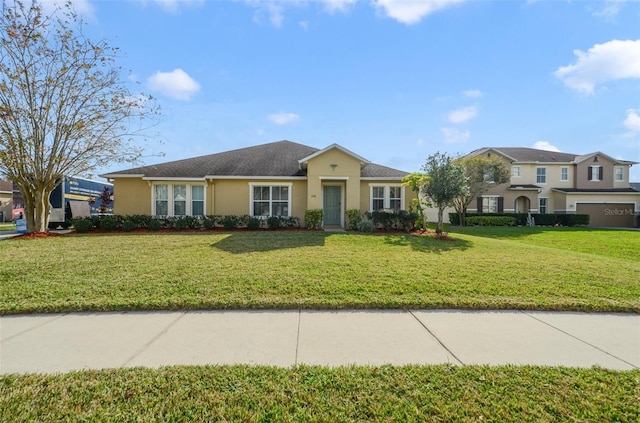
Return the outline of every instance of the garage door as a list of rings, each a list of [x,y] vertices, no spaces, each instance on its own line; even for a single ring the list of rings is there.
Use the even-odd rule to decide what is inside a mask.
[[[635,227],[636,217],[634,213],[634,205],[630,204],[624,204],[608,203],[606,204],[585,203],[581,204],[577,204],[577,208],[576,212],[579,214],[586,214],[590,215],[590,221],[589,226],[600,227]]]

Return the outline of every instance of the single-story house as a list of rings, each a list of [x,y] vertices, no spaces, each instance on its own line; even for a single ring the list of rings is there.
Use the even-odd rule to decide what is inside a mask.
[[[320,209],[324,211],[323,223],[324,227],[345,227],[346,210],[356,209],[362,212],[384,209],[407,210],[415,193],[400,183],[407,172],[372,163],[361,156],[337,144],[320,149],[285,140],[215,154],[124,170],[101,175],[113,182],[116,197],[114,213],[120,215],[182,216],[237,215],[298,217],[303,223],[305,210]]]

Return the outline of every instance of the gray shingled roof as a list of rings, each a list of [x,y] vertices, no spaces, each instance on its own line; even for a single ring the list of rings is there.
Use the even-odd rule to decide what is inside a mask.
[[[491,147],[491,148],[504,154],[514,159],[519,162],[573,162],[578,156],[575,154],[549,151],[530,148],[508,147]]]
[[[299,161],[321,150],[315,148],[285,140],[276,142],[187,159],[139,167],[110,173],[102,176],[111,178],[119,176],[138,175],[155,178],[203,178],[207,176],[245,176],[249,177],[270,176],[289,177],[306,176],[306,169],[300,169]],[[362,177],[402,177],[408,174],[402,171],[371,163],[367,163],[362,170]]]

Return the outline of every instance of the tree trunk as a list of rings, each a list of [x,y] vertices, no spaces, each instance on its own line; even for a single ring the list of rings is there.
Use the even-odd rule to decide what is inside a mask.
[[[459,214],[459,225],[462,226],[466,226],[466,208],[467,207],[463,208]]]
[[[443,233],[443,217],[444,207],[438,207],[438,219],[436,231],[436,235],[437,233],[438,235]]]
[[[34,223],[33,232],[46,232],[48,228],[49,214],[50,209],[49,200],[50,191],[45,188],[39,188],[34,194],[35,205],[34,210]]]

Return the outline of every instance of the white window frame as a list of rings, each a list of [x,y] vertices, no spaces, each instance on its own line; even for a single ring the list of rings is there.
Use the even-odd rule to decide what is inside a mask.
[[[591,170],[591,179],[589,179],[589,181],[598,182],[602,180],[602,179],[599,178],[600,174],[600,169],[602,169],[602,166],[600,165],[592,165],[590,166]]]
[[[622,166],[615,166],[614,169],[614,182],[624,182],[624,167]]]
[[[405,210],[405,190],[403,184],[378,184],[372,183],[368,185],[370,188],[369,199],[370,197],[369,206],[369,211],[371,212],[375,211],[373,208],[373,191],[374,187],[380,187],[384,188],[384,205],[383,209],[391,209],[391,187],[395,187],[400,188],[400,206],[399,210]],[[398,200],[395,197],[394,200]],[[380,197],[375,197],[378,199]]]
[[[176,183],[162,182],[152,183],[152,216],[161,216],[174,217],[175,206],[174,203],[174,186],[178,185],[181,186],[186,186],[186,197],[185,216],[193,216],[193,212],[192,187],[197,186],[203,186],[203,200],[196,200],[199,201],[203,201],[203,216],[206,216],[206,194],[207,196],[206,184],[202,183],[174,182]],[[163,186],[167,186],[168,199],[166,199],[167,203],[167,210],[169,214],[165,215],[158,215],[156,211],[156,186]]]
[[[516,178],[520,178],[521,176],[521,166],[512,166],[511,173],[511,177]]]
[[[536,184],[546,184],[547,182],[547,168],[545,167],[536,167]],[[540,182],[540,178],[542,177],[543,178],[543,182]],[[541,175],[538,170],[542,170],[543,171]]]
[[[548,212],[549,203],[548,201],[548,197],[539,197],[538,200],[538,214],[547,214]],[[544,201],[544,206],[543,204]]]
[[[569,167],[563,166],[562,168],[561,166],[560,173],[561,173],[560,178],[561,181],[565,182],[569,181]]]
[[[273,187],[287,187],[287,215],[282,217],[292,217],[292,189],[293,183],[261,182],[250,182],[249,185],[249,215],[255,217],[260,218],[264,218],[264,215],[255,215],[254,210],[254,187],[269,187],[269,212],[273,212]],[[275,202],[282,202],[282,200],[278,200]],[[267,217],[271,217],[270,213]]]

